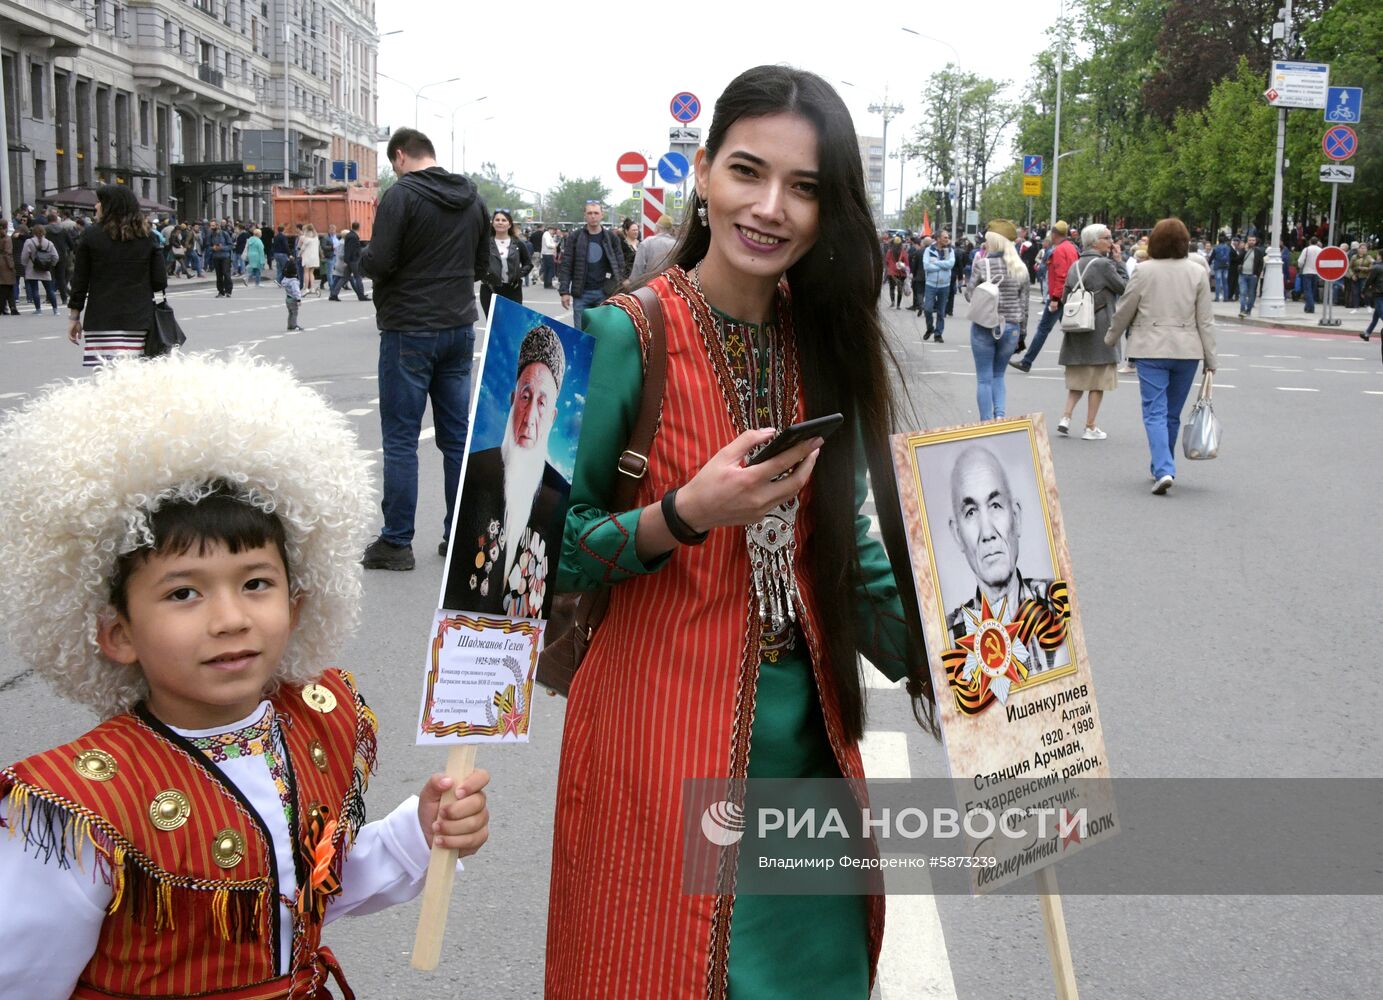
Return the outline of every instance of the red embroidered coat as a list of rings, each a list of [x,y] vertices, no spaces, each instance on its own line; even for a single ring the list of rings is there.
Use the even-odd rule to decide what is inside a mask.
[[[8,796],[7,826],[44,860],[64,866],[78,863],[87,844],[94,846],[98,876],[112,888],[112,898],[95,951],[79,978],[74,997],[213,998],[217,1000],[305,1000],[317,997],[335,960],[319,946],[323,913],[364,815],[363,793],[374,764],[376,721],[348,674],[331,669],[312,687],[282,689],[272,700],[288,752],[288,781],[295,806],[295,859],[300,889],[294,904],[290,973],[282,976],[279,889],[274,852],[288,845],[271,843],[266,828],[237,789],[204,754],[141,708],[108,720],[73,742],[24,760],[0,772],[0,798]]]
[[[733,895],[684,895],[682,886],[683,778],[745,778],[759,664],[759,625],[743,531],[716,529],[702,546],[682,549],[656,573],[631,576],[637,511],[688,480],[736,433],[726,404],[733,390],[710,362],[703,331],[716,336],[709,313],[695,320],[693,308],[706,309],[684,272],[675,267],[651,283],[662,303],[668,351],[667,385],[661,419],[633,512],[604,518],[564,542],[564,560],[604,566],[604,579],[614,583],[611,604],[571,688],[565,724],[555,821],[547,949],[546,995],[551,1000],[586,1000],[597,997],[644,998],[725,997]],[[799,621],[809,648],[829,741],[842,776],[863,778],[859,748],[843,736],[837,692],[820,643],[816,594],[802,557],[810,543],[812,506],[808,489],[798,520],[798,578],[803,604]],[[868,928],[871,981],[883,936],[883,898],[870,897]],[[634,300],[621,295],[612,301],[631,317],[647,350],[647,323]],[[589,543],[592,533],[613,531],[623,538],[613,559]],[[787,337],[790,382],[797,384],[795,354]],[[800,391],[795,393],[798,420],[804,419]]]

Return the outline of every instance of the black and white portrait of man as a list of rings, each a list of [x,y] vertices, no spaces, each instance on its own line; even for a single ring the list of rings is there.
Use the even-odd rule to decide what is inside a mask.
[[[1052,600],[1058,594],[1064,603],[1064,584],[1055,583],[1054,559],[1028,434],[1019,431],[950,441],[920,447],[918,460],[933,546],[933,554],[950,641],[956,643],[975,633],[988,616],[1006,625],[1028,615],[1032,627],[1023,630],[1026,643],[1014,635],[1013,649],[1030,679],[1070,663],[1065,643],[1048,648],[1038,641],[1050,623],[1055,628],[1061,613]],[[991,686],[997,696],[1003,693],[1003,685]]]

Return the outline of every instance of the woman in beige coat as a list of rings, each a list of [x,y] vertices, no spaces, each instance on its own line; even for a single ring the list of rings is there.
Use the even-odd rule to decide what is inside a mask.
[[[1200,363],[1210,375],[1217,367],[1211,306],[1212,298],[1208,268],[1188,258],[1190,239],[1188,229],[1179,219],[1171,218],[1159,221],[1149,237],[1148,260],[1137,267],[1127,285],[1104,340],[1111,346],[1129,329],[1128,357],[1135,362],[1140,384],[1143,420],[1149,441],[1154,494],[1164,495],[1176,480],[1174,454],[1181,412]]]

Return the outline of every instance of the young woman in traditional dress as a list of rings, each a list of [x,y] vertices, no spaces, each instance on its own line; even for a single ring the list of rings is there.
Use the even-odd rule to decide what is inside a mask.
[[[660,422],[632,511],[610,511],[617,469],[638,409],[649,342],[648,318],[630,295],[585,315],[597,344],[564,540],[560,585],[568,591],[613,584],[609,608],[569,693],[556,809],[546,975],[547,997],[868,997],[884,927],[881,895],[797,896],[735,894],[734,885],[701,895],[683,892],[683,779],[862,778],[859,740],[865,727],[860,654],[894,681],[906,677],[920,723],[934,730],[931,699],[888,450],[896,369],[877,315],[882,269],[850,114],[830,85],[811,73],[767,65],[741,74],[718,100],[706,146],[695,158],[695,196],[670,266],[647,283],[657,293],[666,332],[667,378]],[[756,466],[745,464],[780,428],[839,411],[846,424],[826,442],[816,437]],[[866,472],[872,485],[888,551],[868,535]]]

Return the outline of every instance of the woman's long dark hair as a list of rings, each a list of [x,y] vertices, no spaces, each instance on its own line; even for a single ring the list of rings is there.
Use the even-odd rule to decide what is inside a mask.
[[[858,659],[865,637],[855,621],[853,599],[862,581],[854,507],[858,443],[863,443],[884,542],[896,579],[911,638],[907,686],[919,724],[936,735],[933,694],[894,476],[888,437],[897,427],[901,371],[877,315],[882,282],[882,253],[871,214],[853,122],[847,108],[830,85],[812,73],[781,66],[759,66],[737,76],[716,102],[704,154],[713,161],[730,126],[742,119],[792,113],[812,123],[818,137],[819,236],[813,248],[788,270],[794,332],[808,417],[842,412],[847,422],[821,451],[814,473],[812,533],[808,562],[830,666],[836,679],[844,728],[849,739],[858,740],[864,732],[865,713]],[[670,262],[690,270],[708,253],[711,231],[698,222],[697,211],[704,203],[694,193]]]
[[[113,241],[126,241],[149,236],[149,226],[133,191],[122,185],[112,185],[99,186],[95,195],[101,207],[101,226]]]

